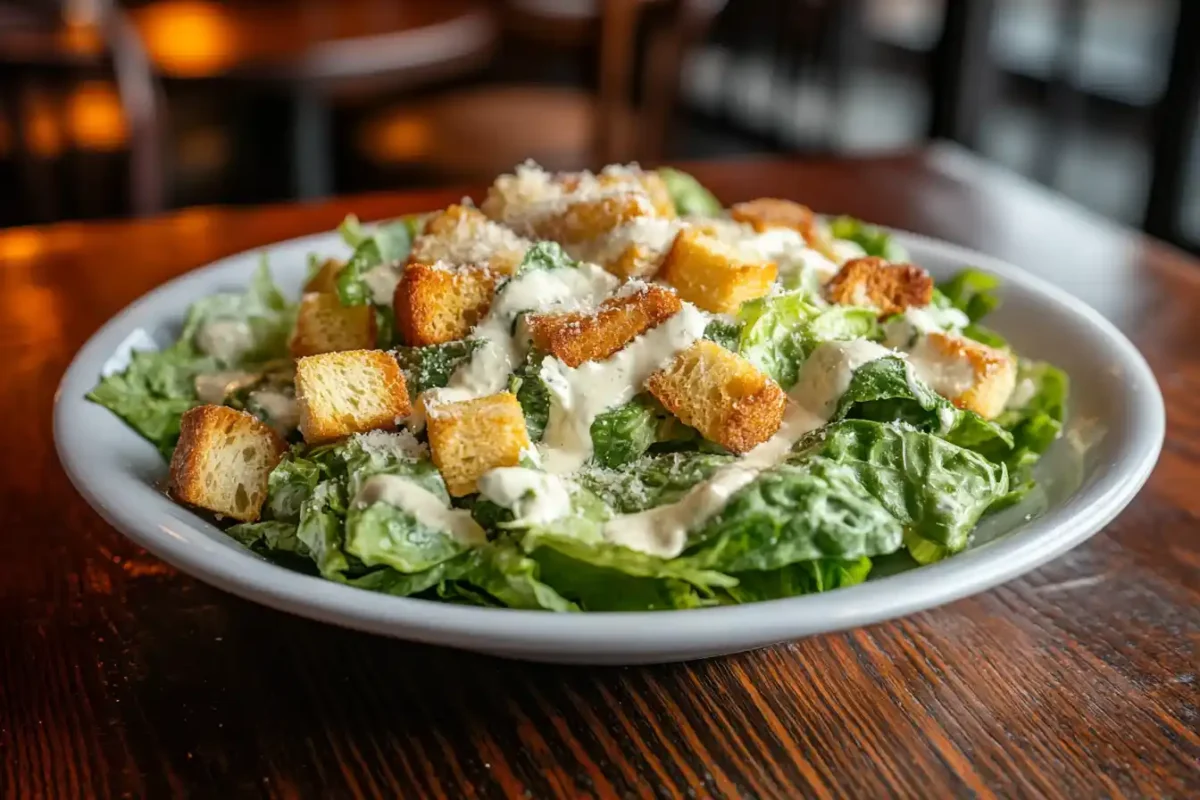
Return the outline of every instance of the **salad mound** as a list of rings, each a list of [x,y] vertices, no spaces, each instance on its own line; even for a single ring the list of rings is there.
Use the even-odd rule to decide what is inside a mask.
[[[369,591],[473,605],[564,611],[681,609],[788,597],[861,583],[882,558],[931,563],[964,550],[981,516],[1015,503],[1034,486],[1033,466],[1063,430],[1068,383],[1061,369],[1018,356],[983,320],[999,301],[997,279],[970,267],[938,285],[885,231],[848,217],[826,219],[791,201],[765,197],[725,209],[698,181],[678,171],[612,165],[597,173],[549,173],[528,162],[496,180],[484,201],[368,226],[349,216],[338,229],[349,255],[313,253],[302,298],[287,298],[276,288],[264,259],[247,290],[204,297],[191,306],[177,342],[164,349],[133,352],[125,371],[104,377],[88,397],[116,413],[170,460],[172,497],[214,515],[230,537],[281,565]]]

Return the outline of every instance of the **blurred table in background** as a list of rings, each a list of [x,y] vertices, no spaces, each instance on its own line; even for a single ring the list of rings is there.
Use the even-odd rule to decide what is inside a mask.
[[[954,147],[879,158],[804,162],[776,159],[731,160],[688,167],[727,204],[769,194],[939,237],[1010,260],[1084,297],[1117,324],[1144,353],[1161,382],[1169,421],[1160,464],[1141,493],[1101,534],[1030,574],[974,597],[886,623],[703,662],[638,668],[581,668],[517,663],[360,634],[262,608],[177,573],[111,529],[72,489],[55,457],[49,424],[55,387],[75,351],[112,314],[161,282],[231,253],[335,226],[348,211],[370,220],[441,207],[470,189],[359,196],[317,203],[244,209],[195,209],[137,222],[57,225],[0,232],[0,416],[9,421],[0,486],[0,795],[16,797],[357,797],[516,798],[719,797],[992,798],[1195,797],[1200,794],[1197,671],[1200,630],[1199,450],[1200,414],[1200,263]]]

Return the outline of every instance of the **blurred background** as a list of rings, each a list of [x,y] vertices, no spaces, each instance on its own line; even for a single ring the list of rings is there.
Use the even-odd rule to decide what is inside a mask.
[[[62,220],[130,216],[197,204],[246,204],[452,183],[485,183],[526,156],[558,169],[637,159],[643,164],[756,154],[841,155],[917,147],[933,139],[951,139],[1104,215],[1197,251],[1200,247],[1200,1],[1187,0],[296,0],[0,0],[0,227]]]

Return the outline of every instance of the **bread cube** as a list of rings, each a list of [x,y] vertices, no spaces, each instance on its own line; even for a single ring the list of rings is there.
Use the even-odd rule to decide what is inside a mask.
[[[376,341],[376,322],[374,309],[371,305],[353,306],[343,306],[336,294],[310,292],[303,296],[298,310],[296,322],[289,343],[289,348],[294,358],[339,351],[373,348]]]
[[[757,258],[696,229],[689,227],[678,234],[657,276],[674,287],[682,298],[707,311],[718,313],[735,313],[744,302],[766,295],[777,277],[777,268],[774,262]]]
[[[772,436],[781,424],[787,398],[781,387],[772,379],[755,368],[749,361],[708,340],[701,340],[679,354],[669,366],[651,375],[647,385],[650,391],[663,405],[683,422],[695,428],[706,438],[736,453],[745,453]]]
[[[992,419],[1002,412],[1015,387],[1017,374],[1017,360],[1009,353],[968,338],[934,331],[920,338],[910,353],[910,361],[916,373],[937,392],[953,402],[957,407],[974,411],[987,419]]]
[[[638,190],[567,202],[560,212],[541,217],[531,223],[533,232],[539,237],[567,244],[592,241],[623,225],[642,218],[653,218],[656,213],[653,203],[645,193]]]
[[[394,307],[397,329],[404,343],[410,346],[421,346],[444,343],[466,337],[490,309],[499,276],[489,268],[478,266],[451,267],[441,264],[409,264],[394,294]]]
[[[826,287],[827,299],[836,304],[871,307],[877,310],[881,319],[901,312],[910,307],[924,307],[932,301],[934,282],[928,273],[916,265],[904,263],[893,264],[880,257],[867,256],[847,261]]]
[[[345,262],[331,258],[324,261],[317,273],[312,276],[304,286],[304,292],[331,293],[337,293],[337,277],[345,266]]]
[[[354,350],[315,355],[299,359],[296,363],[295,384],[300,417],[299,427],[306,442],[313,444],[331,441],[353,434],[376,430],[394,430],[398,419],[407,416],[412,409],[404,378],[394,357],[381,350]]]
[[[226,406],[204,405],[185,412],[181,419],[181,435],[170,464],[168,491],[178,501],[244,522],[257,521],[267,493],[269,475],[287,450],[287,444],[269,426],[250,414]]]
[[[605,300],[594,313],[572,312],[530,315],[526,321],[535,347],[549,352],[573,369],[586,361],[603,360],[621,350],[633,339],[677,313],[682,306],[676,292],[662,286],[647,285],[637,291]]]
[[[521,406],[514,394],[503,392],[498,394],[465,401],[427,405],[425,409],[427,430],[432,460],[439,470],[451,496],[460,497],[477,492],[477,479],[493,468],[519,465],[522,450],[531,447]]]
[[[461,205],[452,205],[428,220],[423,233],[415,239],[408,262],[431,264],[441,261],[453,265],[486,265],[500,275],[512,275],[517,271],[531,243],[497,222],[491,220],[478,209]]]

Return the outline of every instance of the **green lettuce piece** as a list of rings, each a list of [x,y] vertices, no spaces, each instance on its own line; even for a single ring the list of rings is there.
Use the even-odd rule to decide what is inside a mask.
[[[357,557],[366,566],[387,566],[404,573],[421,572],[457,556],[468,549],[444,531],[434,530],[422,524],[410,513],[382,502],[361,509],[352,503],[347,513],[345,525],[345,551]]]
[[[925,564],[962,550],[980,516],[1009,490],[1006,466],[932,435],[907,427],[862,420],[848,420],[831,425],[807,439],[789,461],[796,463],[818,456],[851,468],[861,486],[905,526],[905,541],[915,559]]]
[[[960,446],[983,451],[997,458],[1013,446],[1011,434],[1001,426],[985,419],[973,411],[959,409],[935,392],[908,369],[904,361],[897,357],[884,357],[867,363],[857,369],[833,416],[834,420],[849,418],[902,423],[923,431],[935,433]]]
[[[731,322],[719,319],[713,319],[707,325],[704,332],[704,338],[712,341],[733,352],[737,352],[741,331],[741,325],[736,322]]]
[[[517,274],[533,269],[540,269],[547,270],[563,268],[575,268],[579,263],[569,256],[558,243],[547,241],[540,241],[530,247],[518,268]]]
[[[377,266],[395,263],[407,258],[416,234],[417,217],[406,217],[381,224],[369,229],[361,225],[355,216],[349,215],[338,228],[343,240],[355,249],[337,278],[337,291],[342,304],[346,306],[366,305],[372,302],[372,293],[364,278],[365,274]]]
[[[867,255],[880,257],[893,262],[903,262],[908,260],[908,255],[904,248],[894,241],[887,231],[848,216],[842,216],[833,220],[830,225],[830,231],[834,238],[853,242],[861,247]]]
[[[283,553],[307,557],[309,553],[306,547],[297,537],[297,526],[294,522],[276,521],[263,521],[236,525],[226,530],[226,534],[250,549],[270,555],[276,555]]]
[[[368,590],[396,596],[409,596],[437,589],[441,592],[442,588],[461,579],[475,568],[477,562],[473,557],[474,551],[469,551],[449,560],[441,562],[421,572],[413,573],[404,573],[388,568],[378,569],[344,580],[346,584]]]
[[[716,516],[689,534],[689,545],[683,559],[696,566],[731,573],[774,570],[799,562],[825,558],[850,560],[895,552],[902,546],[902,525],[859,482],[859,476],[852,468],[813,456],[801,464],[784,464],[766,471],[735,493]]]
[[[1004,460],[1016,485],[1029,482],[1031,469],[1045,452],[1061,435],[1065,421],[1069,389],[1069,378],[1061,369],[1044,362],[1021,359],[1018,363],[1017,387],[1009,406],[994,422],[1011,433],[1014,446],[1009,450],[983,450],[990,458]]]
[[[131,354],[129,365],[123,372],[107,376],[87,395],[88,399],[109,409],[155,446],[165,458],[169,458],[179,438],[181,414],[199,404],[194,385],[196,375],[218,369],[220,365],[214,359],[201,355],[187,342],[182,341],[164,351],[136,351]]]
[[[636,397],[628,403],[598,415],[591,425],[590,432],[594,449],[593,459],[596,463],[609,468],[618,468],[638,458],[658,440],[658,433],[665,411],[649,395]]]
[[[503,538],[480,551],[475,565],[462,578],[462,582],[480,590],[500,605],[511,608],[536,610],[541,609],[556,611],[576,611],[579,607],[541,579],[539,563],[525,555],[514,543]],[[462,592],[460,588],[457,596],[471,598],[472,594]],[[474,602],[482,604],[482,599],[475,595]]]
[[[398,362],[406,380],[410,396],[415,396],[429,389],[445,387],[458,366],[470,359],[479,344],[479,340],[460,340],[441,344],[418,347],[397,347],[392,351]]]
[[[629,514],[679,500],[696,484],[707,479],[721,467],[731,462],[734,457],[716,454],[679,452],[645,456],[629,463],[618,471],[597,466],[586,466],[574,478],[616,513]]]
[[[295,319],[295,307],[287,301],[273,281],[264,254],[246,292],[227,292],[210,295],[195,302],[189,309],[180,339],[201,352],[199,338],[205,325],[211,322],[228,321],[244,323],[251,333],[245,345],[235,357],[224,362],[226,367],[290,357],[287,344]]]
[[[676,169],[664,167],[657,170],[658,175],[663,179],[678,215],[683,216],[690,215],[712,217],[722,213],[722,206],[715,196],[690,175]]]
[[[798,562],[775,570],[738,572],[731,575],[738,580],[738,585],[723,590],[736,602],[744,603],[783,598],[826,591],[858,584],[865,581],[872,567],[872,560],[864,556],[855,560],[826,559]]]
[[[522,408],[529,438],[534,442],[540,441],[549,419],[551,400],[550,392],[540,374],[542,363],[547,356],[545,352],[534,349],[529,352],[523,362],[512,374],[509,381],[509,391],[515,395]]]
[[[303,503],[308,499],[321,481],[328,477],[328,471],[322,468],[321,464],[302,455],[305,448],[301,446],[294,446],[271,472],[268,479],[268,496],[262,513],[266,519],[289,523],[294,526],[299,523]]]
[[[875,336],[877,327],[875,314],[871,310],[839,306],[823,308],[812,303],[802,290],[771,295],[744,303],[737,314],[742,325],[737,349],[745,358],[772,377],[786,389],[796,384],[802,364],[815,345],[822,341],[855,339]]]
[[[951,278],[938,284],[937,289],[953,306],[965,313],[972,323],[976,323],[997,307],[1000,301],[997,292],[1001,284],[1000,278],[976,269],[970,268],[961,271]]]
[[[343,534],[348,502],[344,479],[331,479],[319,484],[302,504],[296,536],[308,551],[317,569],[324,578],[335,580],[343,580],[354,565],[343,549]]]

